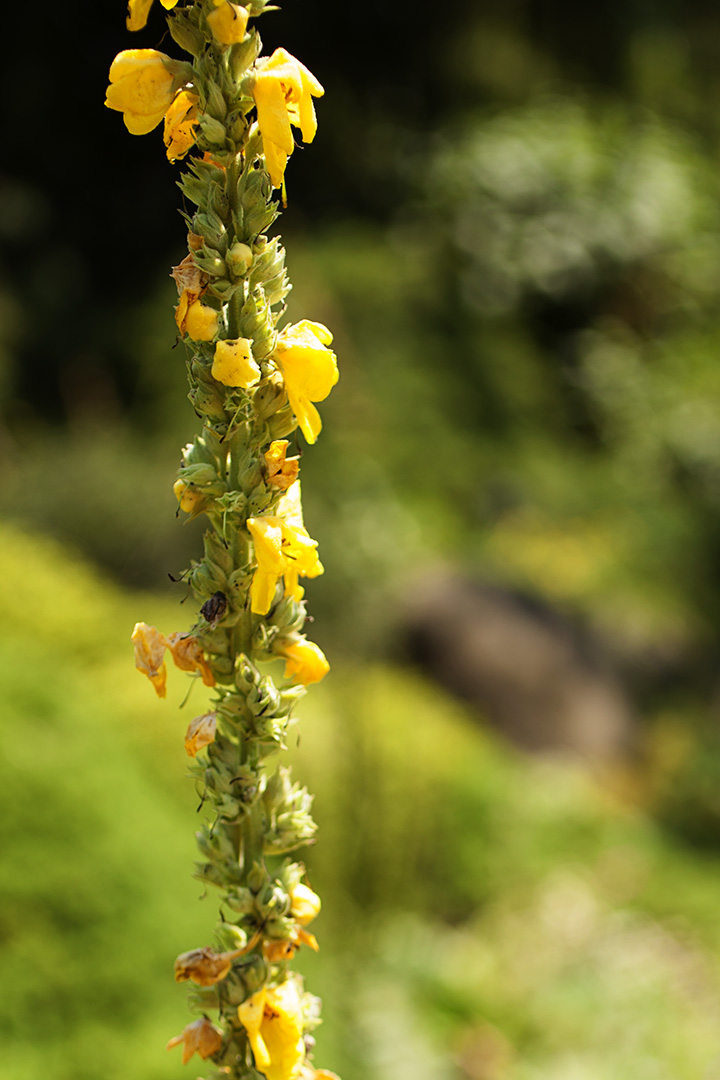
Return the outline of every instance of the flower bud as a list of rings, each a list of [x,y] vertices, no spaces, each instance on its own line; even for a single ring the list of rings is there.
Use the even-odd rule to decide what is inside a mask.
[[[305,926],[319,914],[321,907],[321,901],[318,895],[304,883],[299,882],[290,890],[291,908],[291,914],[300,925]]]
[[[222,123],[206,113],[199,114],[198,120],[206,143],[211,147],[220,149],[224,149],[226,138],[226,129]]]
[[[237,278],[243,277],[251,267],[253,260],[253,254],[251,249],[245,243],[237,242],[227,251],[226,258],[226,262],[232,273]]]
[[[266,960],[270,963],[281,963],[290,960],[294,957],[296,950],[296,946],[294,942],[290,940],[277,940],[273,941],[267,940],[263,942],[263,954]]]
[[[202,511],[206,503],[206,499],[203,493],[192,487],[182,479],[177,479],[173,486],[173,491],[179,503],[182,510],[187,513],[196,516]]]
[[[215,10],[207,15],[207,23],[217,43],[226,47],[235,44],[240,43],[244,40],[249,14],[246,8],[223,0],[214,0]]]
[[[321,649],[314,643],[299,635],[297,639],[283,642],[279,647],[280,654],[286,658],[285,677],[294,679],[305,686],[321,681],[330,669],[330,665]]]

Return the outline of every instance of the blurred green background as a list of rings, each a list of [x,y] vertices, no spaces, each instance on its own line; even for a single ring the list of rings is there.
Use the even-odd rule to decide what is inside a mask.
[[[326,999],[316,1061],[349,1080],[711,1080],[720,1075],[720,363],[720,10],[699,0],[609,3],[585,9],[567,0],[348,5],[322,0],[289,0],[260,24],[267,51],[284,44],[326,84],[315,144],[292,157],[282,229],[293,285],[288,316],[326,322],[335,332],[342,378],[323,408],[324,433],[302,460],[307,527],[319,541],[326,574],[308,587],[314,637],[331,656],[333,675],[304,701],[290,756],[315,793],[320,841],[307,855],[310,879],[326,900],[317,928],[321,953],[301,958],[310,989]],[[171,490],[180,447],[196,431],[172,319],[174,286],[167,272],[185,253],[176,170],[165,162],[159,133],[134,139],[102,104],[108,64],[123,47],[170,47],[159,5],[146,30],[129,41],[122,2],[87,9],[9,10],[4,62],[5,152],[0,171],[0,497],[2,542],[0,676],[4,752],[0,760],[0,1023],[4,1079],[167,1080],[184,1072],[163,1044],[186,1024],[185,990],[171,982],[175,954],[208,942],[217,906],[190,877],[197,813],[181,737],[201,701],[176,672],[165,703],[133,671],[128,635],[137,619],[180,630],[193,618],[175,577],[198,551],[199,529],[179,523]]]

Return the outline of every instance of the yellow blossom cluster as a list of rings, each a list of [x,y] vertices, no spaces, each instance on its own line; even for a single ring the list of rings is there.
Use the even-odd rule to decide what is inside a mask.
[[[174,491],[181,510],[191,518],[207,515],[204,556],[182,576],[202,604],[191,632],[166,634],[143,622],[132,633],[136,666],[163,699],[167,692],[167,652],[176,666],[216,692],[187,726],[183,744],[200,787],[208,816],[197,835],[202,858],[197,876],[224,890],[228,916],[223,915],[214,947],[195,948],[176,957],[175,980],[195,983],[194,997],[219,1013],[218,1028],[203,1015],[166,1044],[182,1048],[182,1061],[213,1058],[220,1076],[262,1075],[266,1080],[337,1080],[334,1074],[313,1068],[307,1035],[317,1021],[317,1006],[287,965],[301,945],[316,951],[319,943],[307,927],[320,914],[321,900],[305,881],[303,864],[274,859],[308,843],[316,828],[310,812],[311,795],[271,758],[283,746],[292,708],[303,687],[321,681],[330,668],[321,648],[301,633],[306,619],[301,581],[324,573],[318,550],[303,521],[299,479],[300,449],[293,453],[290,438],[298,429],[311,445],[323,430],[319,409],[339,379],[332,334],[322,323],[305,319],[280,328],[289,283],[279,238],[266,235],[285,196],[285,171],[297,137],[310,144],[318,131],[314,100],[325,93],[317,78],[283,47],[262,58],[259,35],[248,20],[272,9],[267,0],[247,0],[247,7],[232,0],[162,0],[173,40],[191,54],[192,62],[181,62],[153,48],[120,51],[111,65],[105,105],[120,113],[131,134],[146,134],[162,124],[167,157],[172,163],[191,155],[181,182],[188,226],[188,254],[172,272],[178,292],[174,323],[188,353],[190,400],[203,422],[202,433],[185,447]],[[146,27],[154,0],[128,0],[127,28],[136,31]],[[284,662],[284,682],[265,673],[264,664]]]
[[[175,85],[176,79],[171,71],[172,63],[168,55],[153,49],[131,49],[119,53],[110,69],[110,80],[105,103],[108,107],[121,112],[128,130],[137,135],[148,133],[164,119],[164,139],[169,160],[174,161],[184,157],[195,143],[199,97],[192,87]],[[318,126],[312,98],[324,95],[324,88],[308,68],[283,48],[277,48],[271,56],[258,60],[252,90],[267,169],[273,188],[282,188],[287,161],[295,146],[291,127],[299,128],[304,142],[313,142]],[[213,0],[214,8],[207,16],[207,24],[217,44],[226,48],[244,41],[249,15],[247,9],[228,0]],[[135,30],[145,27],[152,0],[129,0],[128,28]],[[177,0],[160,0],[166,9],[174,7]]]

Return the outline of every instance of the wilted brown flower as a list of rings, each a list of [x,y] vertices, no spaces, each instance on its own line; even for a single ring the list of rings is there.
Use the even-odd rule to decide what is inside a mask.
[[[170,650],[175,664],[182,671],[200,671],[204,685],[211,687],[215,685],[215,678],[208,664],[199,641],[194,636],[178,632],[167,636],[167,646]]]
[[[170,1039],[166,1045],[168,1050],[182,1043],[182,1063],[187,1064],[195,1052],[204,1060],[219,1052],[222,1046],[222,1033],[207,1018],[203,1017],[184,1027],[182,1034]]]
[[[199,948],[177,956],[174,966],[175,982],[190,980],[201,986],[211,986],[223,980],[231,970],[232,960],[241,954],[243,950],[224,953],[217,953],[209,947]]]
[[[135,625],[131,638],[135,651],[135,667],[149,678],[153,685],[158,696],[164,698],[166,694],[166,679],[167,675],[164,657],[168,642],[164,635],[155,628],[141,621]]]
[[[215,712],[208,712],[193,719],[187,729],[184,743],[187,754],[194,758],[200,750],[215,740],[217,717]]]

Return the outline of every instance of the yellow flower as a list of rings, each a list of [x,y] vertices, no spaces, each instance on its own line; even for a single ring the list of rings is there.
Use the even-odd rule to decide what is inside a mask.
[[[251,340],[243,338],[217,341],[211,373],[214,379],[226,386],[246,389],[258,382],[261,376],[261,372],[252,355]]]
[[[152,49],[133,49],[119,53],[111,65],[109,74],[110,84],[107,88],[105,106],[122,112],[125,125],[132,134],[140,135],[148,133],[160,123],[174,99],[173,77],[165,65],[165,61],[171,59],[164,54]]]
[[[215,678],[205,658],[200,642],[192,635],[177,632],[168,636],[167,643],[176,666],[182,671],[200,671],[203,684],[209,687],[215,686]]]
[[[182,1034],[169,1040],[166,1049],[170,1050],[181,1043],[183,1047],[182,1058],[182,1063],[187,1064],[196,1052],[202,1059],[206,1059],[218,1053],[222,1046],[222,1033],[207,1018],[203,1017],[186,1026]]]
[[[128,30],[135,31],[141,29],[146,25],[149,13],[153,0],[128,0],[128,14],[126,22]],[[161,0],[163,7],[167,10],[174,8],[178,0]]]
[[[167,674],[164,656],[167,645],[167,640],[156,628],[142,622],[136,624],[131,637],[135,651],[135,667],[149,678],[153,685],[158,696],[162,698],[166,697],[166,682]]]
[[[263,988],[238,1007],[238,1018],[246,1029],[257,1069],[269,1080],[294,1080],[298,1077],[305,1055],[302,1008],[297,982],[292,979],[272,989]]]
[[[285,578],[285,595],[291,595],[296,600],[302,599],[304,591],[298,584],[299,576],[316,577],[324,571],[316,552],[317,544],[302,526],[291,524],[282,518],[270,515],[248,519],[247,526],[253,538],[257,565],[250,591],[252,612],[266,615],[272,604],[277,583],[281,576]]]
[[[177,956],[174,966],[175,982],[190,980],[203,987],[211,986],[225,979],[232,966],[232,960],[242,954],[242,949],[231,952],[217,953],[209,947],[198,948]]]
[[[320,416],[312,403],[324,400],[338,380],[338,371],[335,353],[326,347],[332,342],[332,333],[321,324],[303,320],[287,327],[280,333],[274,355],[282,371],[290,404],[308,443],[314,443],[322,427]]]
[[[313,920],[319,914],[321,907],[320,897],[308,886],[299,881],[290,891],[291,907],[291,914],[298,923],[304,926]]]
[[[193,719],[187,729],[184,745],[188,756],[195,757],[198,752],[215,740],[217,718],[215,712],[209,712]]]
[[[223,46],[228,46],[244,41],[249,14],[246,8],[229,2],[225,0],[214,0],[215,10],[207,15],[207,22],[217,43]]]
[[[262,136],[266,163],[273,187],[281,187],[288,156],[293,152],[294,142],[291,130],[291,124],[300,128],[303,140],[310,143],[316,134],[317,124],[312,97],[323,96],[324,88],[307,68],[283,48],[278,48],[270,57],[259,63],[253,93],[257,109],[258,123]]]
[[[175,311],[175,320],[181,333],[185,334],[195,341],[212,341],[217,334],[219,323],[219,313],[201,302],[193,291],[184,288]]]
[[[167,148],[166,153],[169,161],[173,162],[184,157],[195,143],[195,129],[197,125],[197,104],[199,100],[197,95],[182,89],[175,97],[165,114],[163,141]]]
[[[205,495],[182,480],[178,478],[173,485],[173,491],[183,511],[194,516],[201,512],[206,502]]]
[[[285,491],[297,480],[299,469],[299,457],[286,458],[288,444],[288,440],[276,440],[271,443],[269,448],[263,456],[267,467],[267,484]]]
[[[285,678],[294,678],[305,686],[321,681],[331,668],[322,650],[315,644],[301,636],[281,647],[281,653],[286,659]]]

